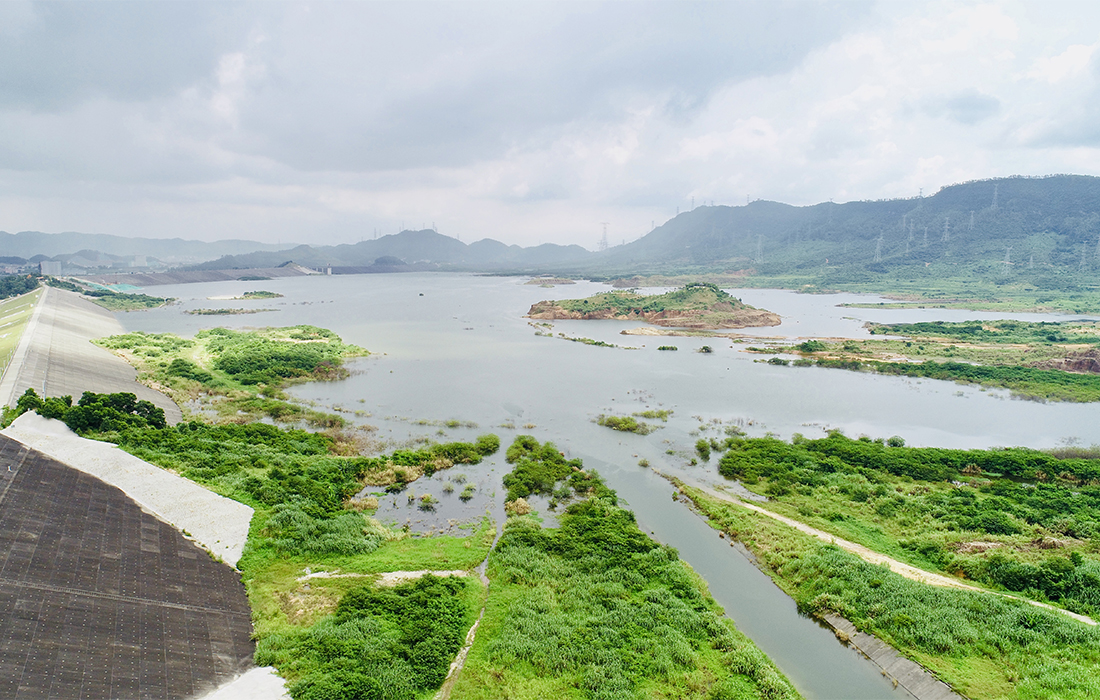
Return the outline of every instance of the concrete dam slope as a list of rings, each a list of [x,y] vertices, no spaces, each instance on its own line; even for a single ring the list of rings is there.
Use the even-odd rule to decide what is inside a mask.
[[[251,507],[215,493],[191,481],[142,460],[109,443],[83,438],[75,434],[61,421],[43,418],[31,411],[19,417],[6,429],[0,433],[44,454],[120,489],[146,511],[182,531],[216,558],[235,567],[242,555],[253,513]]]
[[[183,418],[180,409],[168,397],[136,381],[136,370],[125,361],[107,350],[90,343],[92,339],[124,333],[124,329],[112,313],[75,293],[46,286],[37,308],[26,328],[11,363],[0,384],[0,400],[10,407],[30,387],[43,396],[71,395],[75,402],[85,390],[100,393],[128,392],[163,409],[169,425],[177,423]]]
[[[0,698],[191,698],[209,693],[251,668],[252,653],[250,608],[237,571],[216,561],[172,527],[142,509],[121,490],[5,437],[0,435]]]

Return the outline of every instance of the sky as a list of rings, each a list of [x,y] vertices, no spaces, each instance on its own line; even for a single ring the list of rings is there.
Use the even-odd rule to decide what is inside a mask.
[[[559,2],[28,2],[0,1],[0,230],[76,231],[130,236],[320,244],[351,243],[408,229],[432,228],[470,243],[483,237],[525,246],[551,242],[596,248],[605,230],[612,245],[635,240],[678,213],[703,204],[740,205],[759,198],[797,205],[927,195],[955,182],[1013,175],[1100,174],[1100,3],[887,1]]]

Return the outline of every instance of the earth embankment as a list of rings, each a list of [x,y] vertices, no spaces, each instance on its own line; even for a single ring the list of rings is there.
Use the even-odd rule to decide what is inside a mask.
[[[92,339],[126,332],[113,314],[73,292],[48,287],[43,289],[38,308],[27,327],[9,367],[0,383],[0,400],[10,407],[29,387],[43,396],[72,396],[77,400],[84,391],[99,393],[129,392],[163,409],[169,425],[177,423],[182,419],[182,412],[176,404],[166,396],[136,381],[137,371],[124,360],[91,343]]]

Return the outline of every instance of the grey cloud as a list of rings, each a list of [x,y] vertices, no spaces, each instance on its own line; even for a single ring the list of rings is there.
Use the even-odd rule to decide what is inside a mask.
[[[734,81],[788,70],[813,49],[837,37],[862,18],[866,5],[851,3],[614,3],[490,4],[416,4],[407,10],[376,4],[315,6],[309,16],[295,16],[295,27],[264,28],[272,38],[254,55],[267,69],[267,80],[254,88],[241,119],[251,141],[238,146],[270,154],[294,167],[306,169],[391,169],[428,166],[453,166],[499,155],[513,147],[538,146],[569,123],[618,119],[636,102],[659,103],[670,118],[690,116],[716,88]],[[327,50],[319,53],[308,39],[313,33],[329,36]]]
[[[970,89],[948,96],[929,99],[924,105],[926,113],[939,117],[945,117],[961,124],[970,125],[976,124],[997,114],[1001,108],[1001,101],[997,98],[974,89]]]
[[[47,2],[11,7],[0,20],[12,18],[0,42],[0,106],[46,110],[66,110],[88,98],[100,96],[120,100],[142,100],[170,94],[210,74],[222,49],[240,43],[243,25],[240,5],[207,3],[161,2]]]

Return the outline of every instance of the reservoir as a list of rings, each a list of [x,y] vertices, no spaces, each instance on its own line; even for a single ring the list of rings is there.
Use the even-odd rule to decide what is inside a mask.
[[[635,512],[641,527],[672,547],[707,580],[712,593],[738,627],[756,641],[807,698],[908,698],[856,652],[841,645],[829,631],[797,613],[795,606],[767,577],[671,495],[673,486],[639,463],[698,481],[720,482],[715,462],[690,465],[698,437],[722,437],[731,425],[756,435],[819,437],[831,429],[874,438],[903,437],[909,445],[973,448],[1018,445],[1043,448],[1070,442],[1099,443],[1100,409],[1094,404],[1043,403],[1013,399],[1007,392],[942,382],[817,368],[770,366],[743,348],[773,342],[619,335],[641,322],[556,321],[551,328],[533,325],[523,316],[537,300],[585,297],[608,287],[587,282],[549,288],[524,284],[525,278],[411,274],[323,276],[156,287],[144,291],[181,300],[165,308],[117,315],[127,329],[190,335],[202,328],[309,324],[328,328],[375,354],[348,363],[354,374],[344,381],[297,386],[291,393],[323,410],[337,410],[350,421],[378,428],[369,435],[387,448],[418,440],[465,440],[492,431],[507,445],[518,434],[530,434],[597,469]],[[842,308],[838,304],[882,300],[856,295],[803,295],[777,290],[727,290],[745,302],[781,314],[781,326],[744,331],[759,336],[868,338],[863,323],[982,319],[1066,320],[1052,315],[984,313],[936,309]],[[445,471],[409,485],[416,494],[433,493],[442,503],[433,514],[410,507],[405,496],[383,498],[377,517],[423,531],[451,531],[489,511],[503,522],[501,476],[508,471],[502,452],[483,464],[461,469],[478,494],[466,504],[444,489],[452,475]],[[646,410],[669,410],[668,420],[644,419],[659,428],[647,436],[616,432],[593,423],[600,414],[628,415]],[[184,310],[217,307],[272,309],[255,315],[189,316]],[[281,293],[283,298],[251,301],[208,299],[261,289]],[[622,346],[602,347],[562,339],[559,334]],[[657,351],[659,345],[677,345],[676,352]],[[707,344],[712,353],[695,352]]]

